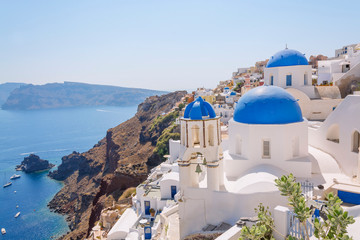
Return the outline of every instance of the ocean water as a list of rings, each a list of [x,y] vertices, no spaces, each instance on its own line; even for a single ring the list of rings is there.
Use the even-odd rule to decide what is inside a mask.
[[[0,235],[0,239],[42,240],[55,238],[69,231],[65,217],[52,212],[47,208],[47,204],[51,199],[61,188],[63,184],[47,177],[47,172],[28,174],[15,171],[15,166],[21,162],[25,156],[33,153],[57,165],[61,164],[61,157],[74,151],[83,152],[89,149],[106,135],[107,129],[111,128],[132,117],[136,112],[137,107],[93,107],[50,110],[22,111],[10,111],[0,110],[0,228],[6,228],[7,235]],[[21,179],[12,180],[12,186],[6,188],[2,187],[14,173],[21,174]],[[20,210],[21,214],[17,219],[13,217]]]

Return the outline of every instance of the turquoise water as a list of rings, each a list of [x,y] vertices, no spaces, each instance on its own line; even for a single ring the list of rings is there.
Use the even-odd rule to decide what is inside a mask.
[[[0,110],[0,224],[0,228],[6,228],[7,234],[0,237],[0,239],[18,239],[35,240],[49,239],[53,236],[59,236],[69,231],[65,218],[58,214],[50,212],[46,205],[63,184],[47,177],[47,172],[28,174],[18,172],[22,177],[13,181],[12,186],[5,188],[1,187],[16,172],[13,168],[32,152],[57,165],[61,163],[61,157],[74,151],[85,152],[105,136],[107,129],[113,127],[130,118],[135,114],[137,107],[95,107],[48,110],[26,111],[8,111]],[[22,214],[15,220],[14,216],[19,210]]]

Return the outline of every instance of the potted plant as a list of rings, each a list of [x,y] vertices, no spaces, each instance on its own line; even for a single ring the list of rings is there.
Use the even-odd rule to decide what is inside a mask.
[[[152,217],[155,215],[155,210],[152,208],[151,207],[149,211]]]

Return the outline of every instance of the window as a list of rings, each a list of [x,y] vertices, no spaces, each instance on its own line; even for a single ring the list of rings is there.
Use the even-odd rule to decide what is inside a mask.
[[[286,86],[292,86],[292,75],[286,75]]]
[[[270,85],[274,85],[273,84],[274,77],[272,75],[270,78]]]
[[[209,125],[208,128],[208,142],[210,146],[214,146],[214,127],[213,125]]]
[[[263,158],[270,158],[270,141],[268,140],[263,140]]]
[[[360,141],[360,133],[357,131],[356,130],[353,134],[352,139],[352,151],[356,153],[359,153]]]
[[[193,147],[198,146],[199,148],[200,142],[200,138],[199,133],[200,135],[199,127],[195,125],[195,126],[192,127],[192,143]]]
[[[306,72],[304,75],[304,84],[305,86],[308,85],[308,76]]]
[[[236,154],[241,155],[242,154],[241,152],[242,148],[241,150],[242,145],[241,147],[242,143],[242,140],[240,136],[238,134],[236,144]]]

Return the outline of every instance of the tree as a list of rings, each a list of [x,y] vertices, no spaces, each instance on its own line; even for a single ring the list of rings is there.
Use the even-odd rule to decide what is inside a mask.
[[[355,221],[352,216],[349,216],[347,212],[341,207],[342,201],[332,193],[330,193],[325,197],[328,201],[325,210],[326,218],[321,221],[316,217],[314,221],[314,236],[318,239],[324,240],[337,239],[346,240],[353,239],[347,235],[347,229],[348,225],[353,224]],[[305,197],[302,195],[301,184],[296,182],[296,180],[292,173],[286,177],[285,175],[280,178],[275,180],[275,183],[282,195],[287,197],[290,205],[293,209],[293,211],[302,226],[305,240],[310,240],[309,229],[307,229],[306,221],[310,218],[313,213],[311,209],[307,205]],[[259,240],[274,239],[272,235],[273,231],[277,231],[274,227],[274,222],[268,209],[261,204],[260,204],[258,209],[254,210],[258,213],[259,222],[250,228],[245,226],[241,231],[241,235],[240,239],[246,239]],[[287,240],[296,240],[296,237],[288,236]]]
[[[327,195],[328,202],[328,206],[325,211],[326,211],[327,219],[321,222],[316,217],[314,224],[315,229],[314,234],[318,239],[343,239],[341,240],[353,239],[347,235],[347,230],[348,225],[353,224],[355,221],[352,216],[348,216],[348,212],[344,211],[341,205],[342,201],[340,200],[338,196],[334,196],[332,192]]]
[[[306,235],[306,239],[309,239],[309,233],[306,224],[307,219],[311,217],[312,213],[312,212],[308,206],[307,206],[305,198],[302,194],[301,184],[296,182],[294,177],[292,173],[288,176],[283,176],[280,178],[275,180],[276,185],[279,189],[281,193],[281,195],[286,196],[288,197],[289,205],[293,208],[293,212],[295,213],[297,218],[300,222],[300,223],[303,227],[305,235]]]
[[[184,103],[180,103],[178,106],[180,112],[185,106],[185,104]]]
[[[233,89],[235,92],[239,92],[240,94],[241,90],[241,89],[244,84],[243,82],[239,82],[235,85],[237,86]]]

